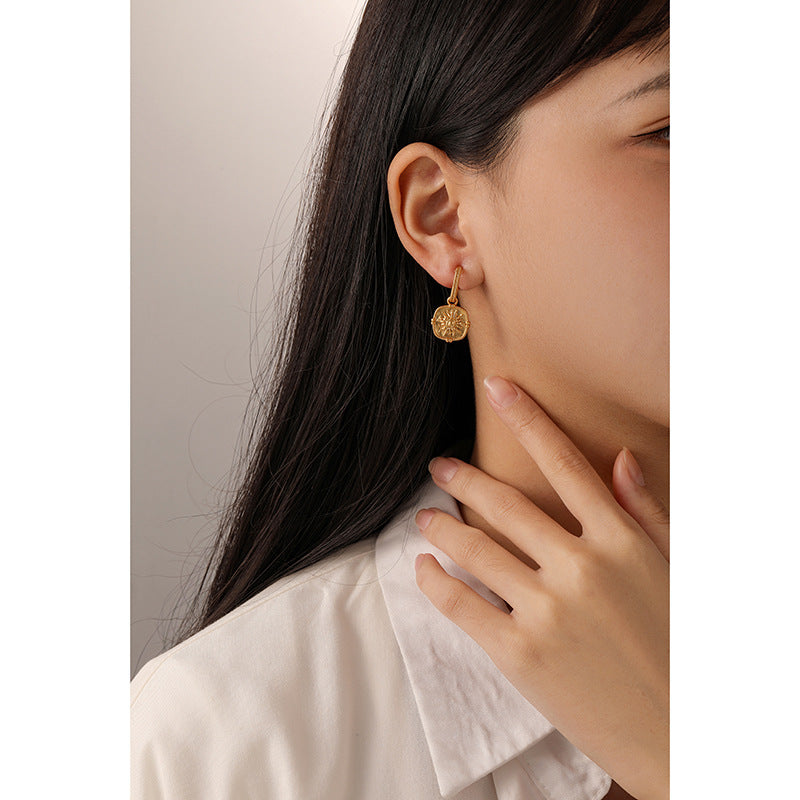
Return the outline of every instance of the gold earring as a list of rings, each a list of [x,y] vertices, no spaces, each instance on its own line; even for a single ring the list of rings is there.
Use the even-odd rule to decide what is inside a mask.
[[[435,311],[431,320],[434,336],[450,343],[454,341],[463,339],[466,335],[470,325],[469,318],[466,309],[458,305],[457,294],[458,283],[462,267],[458,266],[455,271],[454,280],[450,295],[447,300],[447,305],[439,306]]]

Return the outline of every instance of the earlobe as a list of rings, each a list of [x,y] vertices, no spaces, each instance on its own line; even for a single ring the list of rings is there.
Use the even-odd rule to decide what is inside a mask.
[[[482,279],[479,268],[471,266],[474,262],[473,243],[465,237],[462,224],[459,192],[464,187],[457,183],[458,170],[443,151],[427,143],[415,142],[404,147],[394,157],[387,172],[387,184],[391,211],[396,230],[403,245],[412,257],[441,285],[451,287],[456,266],[463,265],[460,281],[461,289],[468,289],[479,284]]]

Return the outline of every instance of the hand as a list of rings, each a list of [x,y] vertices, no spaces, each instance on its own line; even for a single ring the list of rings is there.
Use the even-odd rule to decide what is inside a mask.
[[[668,797],[669,751],[669,535],[665,506],[626,474],[622,450],[613,465],[613,495],[585,457],[528,394],[513,384],[518,396],[506,409],[489,402],[525,448],[582,528],[581,537],[567,531],[520,492],[461,460],[451,459],[458,467],[448,482],[433,476],[437,485],[476,512],[541,567],[534,570],[485,533],[438,509],[421,509],[416,518],[425,537],[512,606],[511,614],[499,609],[443,569],[430,553],[418,559],[417,584],[437,609],[471,636],[487,653],[505,676],[562,734],[613,777],[619,785],[639,800]]]

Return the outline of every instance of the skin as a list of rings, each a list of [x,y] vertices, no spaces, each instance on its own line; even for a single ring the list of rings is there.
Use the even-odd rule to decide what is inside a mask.
[[[507,601],[511,613],[504,614],[446,574],[431,556],[423,559],[416,580],[431,601],[479,642],[505,674],[565,735],[616,779],[607,797],[668,797],[669,495],[669,145],[661,129],[670,124],[668,88],[619,103],[618,98],[669,67],[669,50],[645,59],[636,51],[622,53],[584,70],[568,82],[532,100],[523,108],[514,147],[497,169],[482,173],[465,170],[428,143],[414,142],[395,154],[386,179],[397,234],[419,266],[449,289],[457,266],[462,266],[457,297],[472,321],[468,336],[475,380],[476,438],[469,464],[455,459],[456,477],[437,483],[456,498],[464,523],[438,510],[422,532]],[[519,400],[505,411],[490,401],[482,381],[492,375],[503,376],[519,388]],[[630,477],[624,446],[634,453],[648,484],[644,488]]]

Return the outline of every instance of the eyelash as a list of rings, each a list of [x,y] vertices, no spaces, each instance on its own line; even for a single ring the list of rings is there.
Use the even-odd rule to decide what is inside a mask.
[[[663,139],[660,135],[665,132],[669,132],[670,126],[668,125],[660,129],[646,134],[641,134],[632,138],[642,138],[664,145],[669,146],[669,138]]]

